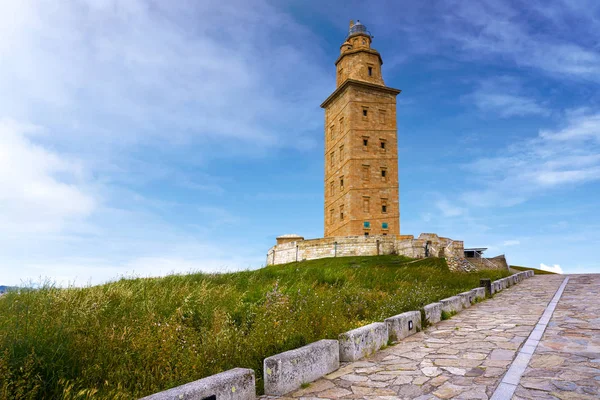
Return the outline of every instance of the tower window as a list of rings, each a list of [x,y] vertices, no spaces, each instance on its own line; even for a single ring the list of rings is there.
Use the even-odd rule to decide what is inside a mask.
[[[363,112],[363,116],[366,117],[367,117],[368,113],[368,110],[367,109],[363,109],[362,112]]]
[[[368,67],[368,75],[371,76],[372,76],[372,67]]]
[[[333,223],[334,221],[334,209],[332,209],[334,208],[330,209],[330,222]]]
[[[343,161],[344,157],[344,145],[343,145],[339,147],[340,155],[340,161]]]
[[[363,200],[363,212],[365,213],[369,213],[370,209],[370,199],[368,197],[364,197]]]
[[[382,222],[382,229],[388,229],[388,223],[386,222]]]
[[[366,229],[370,229],[370,222],[368,221],[364,221],[363,226]]]
[[[333,196],[334,194],[334,182],[332,182],[334,181],[330,182],[330,196]]]
[[[367,237],[369,236],[369,232],[364,232],[364,236]]]
[[[333,140],[335,138],[334,125],[331,125],[330,128],[330,140]]]
[[[386,145],[385,141],[381,141],[380,144],[381,149],[384,149],[385,151]]]
[[[386,169],[382,169],[381,172],[381,176],[383,181],[387,181],[387,171]]]
[[[341,205],[340,208],[340,220],[344,220],[344,205]]]
[[[368,146],[368,140],[367,138],[363,138],[363,146],[366,146],[364,147]]]
[[[386,213],[387,211],[387,205],[382,205],[382,213]]]
[[[383,124],[384,123],[386,122],[386,111],[384,110],[379,110],[379,122]]]
[[[340,190],[343,190],[344,188],[344,180],[343,175],[340,179]]]
[[[332,151],[330,155],[330,165],[333,166],[334,164],[334,152]]]

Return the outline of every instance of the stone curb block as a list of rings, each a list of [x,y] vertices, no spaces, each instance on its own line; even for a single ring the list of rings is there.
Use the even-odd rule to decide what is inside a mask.
[[[442,303],[442,310],[449,313],[454,312],[456,313],[461,311],[462,309],[462,301],[460,296],[453,296],[448,298],[440,300],[440,303]]]
[[[486,292],[484,287],[479,287],[471,290],[474,292],[474,298],[481,299],[481,300],[486,298]]]
[[[439,303],[432,303],[425,306],[423,308],[425,316],[425,321],[429,324],[433,324],[438,322],[442,320],[441,319],[442,303],[437,302]]]
[[[386,323],[377,322],[340,334],[338,338],[340,349],[340,361],[355,361],[372,354],[388,343],[388,329]]]
[[[264,360],[264,386],[265,394],[270,395],[283,395],[300,388],[302,384],[311,382],[338,369],[340,360],[340,350],[338,341],[334,340],[321,340],[299,348],[274,355]]]
[[[472,291],[467,291],[469,292],[463,292],[458,294],[457,296],[460,297],[463,309],[465,308],[469,308],[471,305],[474,299],[474,295]]]
[[[198,400],[212,397],[221,400],[255,400],[256,395],[254,370],[248,369],[236,368],[195,381],[161,392],[145,397],[139,400]]]
[[[400,340],[421,330],[421,315],[420,311],[410,311],[385,319],[387,327],[389,340],[395,342]]]

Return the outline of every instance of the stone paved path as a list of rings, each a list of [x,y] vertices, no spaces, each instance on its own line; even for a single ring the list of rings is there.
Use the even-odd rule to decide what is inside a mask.
[[[395,399],[489,399],[518,351],[565,277],[557,275],[544,275],[534,277],[496,294],[494,298],[466,309],[449,320],[441,322],[388,348],[360,361],[343,365],[341,369],[285,397],[262,396],[263,399]],[[575,278],[572,289],[567,286],[564,296],[569,299],[570,308],[558,308],[568,326],[584,326],[589,329],[586,334],[570,334],[566,346],[598,346],[598,333],[592,338],[592,326],[598,329],[598,315],[590,317],[588,313],[598,310],[598,304],[590,306],[591,299],[598,298],[598,294],[580,293],[575,287],[579,281]],[[533,359],[533,366],[545,371],[549,368],[558,366],[558,359],[548,358],[557,355],[545,354]],[[597,361],[578,355],[560,362],[578,364],[583,371],[593,376],[590,365]],[[571,318],[564,315],[579,304],[581,308],[581,316],[593,322],[587,323],[578,318]],[[520,387],[517,393],[525,398],[533,398],[540,393],[545,396],[552,389],[531,394],[529,388]],[[543,373],[533,369],[527,371],[527,379],[533,379]],[[545,349],[555,351],[555,342],[539,343]],[[558,332],[558,328],[549,327],[549,331]],[[579,298],[586,298],[585,304]],[[596,370],[596,379],[600,373]]]
[[[562,297],[521,381],[513,399],[600,399],[600,275],[571,275]]]

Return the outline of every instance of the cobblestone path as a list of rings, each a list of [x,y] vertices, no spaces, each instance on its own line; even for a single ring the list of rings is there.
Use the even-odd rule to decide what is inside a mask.
[[[515,393],[514,399],[600,399],[600,275],[571,275],[561,299],[547,328]]]
[[[414,399],[489,399],[515,356],[517,351],[530,333],[564,279],[558,275],[536,276],[496,294],[494,298],[475,305],[452,317],[358,362],[346,363],[337,371],[285,397],[262,396],[262,399]],[[597,352],[599,344],[598,333],[592,338],[592,327],[599,328],[598,309],[598,293],[592,293],[600,287],[596,281],[595,289],[583,278],[574,278],[564,293],[569,303],[556,308],[568,327],[587,328],[587,333],[572,332],[568,337],[539,344],[546,353],[532,358],[534,369],[528,370],[526,378],[533,383],[551,367],[556,375],[564,374],[564,380],[573,375],[582,376],[586,373],[586,379],[598,379],[599,371],[592,373],[590,365],[599,362],[579,354],[571,356],[557,355],[561,348]],[[533,398],[537,393],[530,395],[526,382],[517,390],[526,398]],[[560,365],[572,364],[582,371],[571,373],[568,368],[560,371]],[[565,315],[575,308],[581,317],[573,318]],[[561,330],[553,325],[550,329],[558,339]],[[538,392],[543,395],[555,389],[545,386]],[[588,284],[588,288],[581,292],[578,288]],[[584,384],[578,384],[578,390],[584,391]],[[590,345],[594,349],[580,350]],[[595,380],[595,391],[600,382]]]

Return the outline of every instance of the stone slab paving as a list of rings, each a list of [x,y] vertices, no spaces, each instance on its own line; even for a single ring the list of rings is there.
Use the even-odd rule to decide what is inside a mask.
[[[544,334],[518,386],[513,399],[600,399],[600,275],[570,275],[569,281]]]
[[[489,399],[514,358],[517,351],[533,329],[565,277],[557,275],[543,275],[534,277],[496,294],[494,298],[475,305],[452,317],[403,340],[398,344],[382,350],[372,356],[356,362],[344,364],[339,370],[310,384],[310,386],[282,397],[265,396],[261,399],[304,400],[331,399]]]

